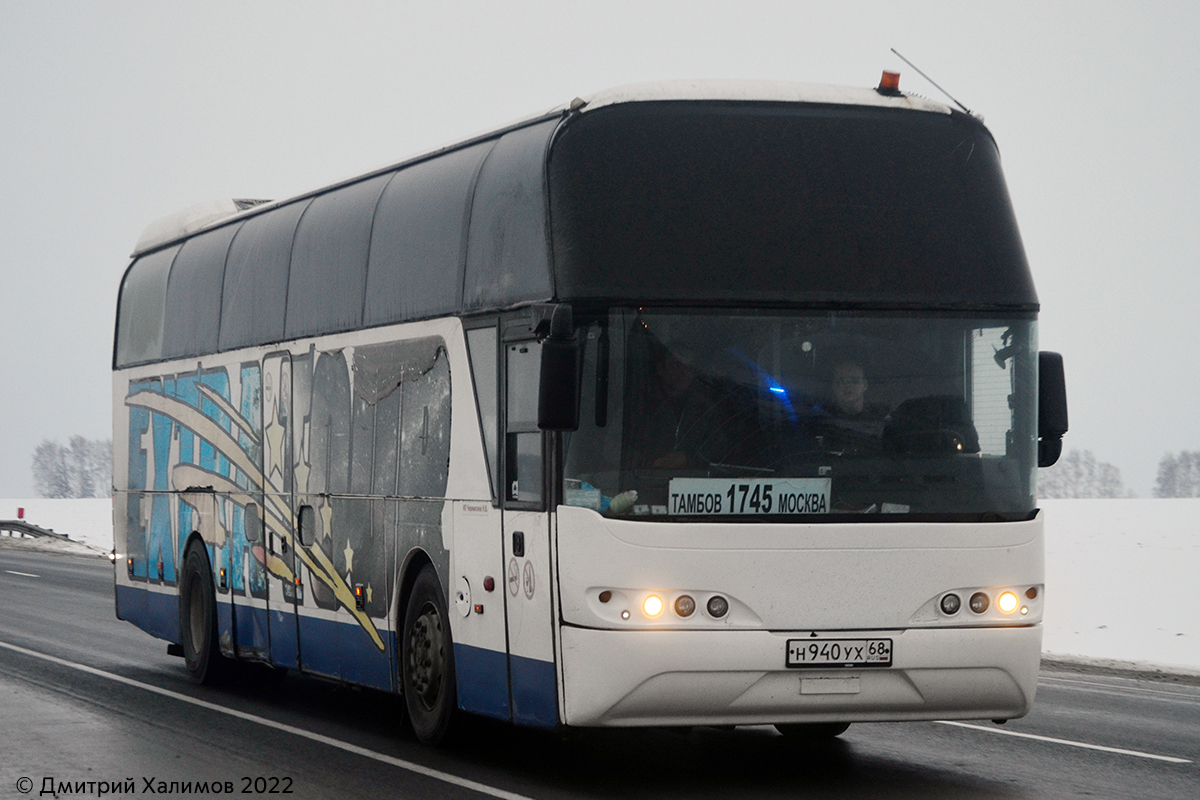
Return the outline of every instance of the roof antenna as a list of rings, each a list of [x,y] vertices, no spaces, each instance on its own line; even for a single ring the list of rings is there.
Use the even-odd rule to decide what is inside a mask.
[[[958,106],[966,113],[971,116],[976,116],[971,110],[951,95],[931,78],[914,64],[902,55],[894,48],[890,48],[891,52],[902,60]]]

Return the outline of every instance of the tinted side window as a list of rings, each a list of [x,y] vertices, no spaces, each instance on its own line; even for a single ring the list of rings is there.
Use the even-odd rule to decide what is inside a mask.
[[[221,309],[222,285],[227,251],[240,225],[229,225],[191,239],[184,244],[171,269],[167,287],[163,349],[163,358],[169,358],[210,353],[217,349]]]
[[[283,340],[289,263],[296,224],[310,201],[302,201],[247,219],[234,239],[228,255],[223,291],[221,326],[219,342],[223,350]]]
[[[352,329],[361,323],[372,222],[380,195],[393,174],[389,173],[316,197],[300,221],[293,246],[287,297],[286,338]]]
[[[118,367],[160,359],[162,355],[164,315],[168,275],[173,261],[179,250],[177,246],[152,253],[139,259],[131,265],[123,282],[118,310],[116,363]]]
[[[454,312],[458,309],[466,238],[464,234],[470,206],[471,190],[480,165],[494,143],[486,142],[411,166],[399,172],[384,191],[380,200],[371,239],[364,323],[369,326]]]
[[[553,294],[549,269],[545,190],[545,162],[547,141],[559,122],[554,120],[505,134],[494,147],[484,164],[477,182],[470,223],[470,233],[464,290],[464,308],[468,310],[504,307],[523,300],[549,299]]]

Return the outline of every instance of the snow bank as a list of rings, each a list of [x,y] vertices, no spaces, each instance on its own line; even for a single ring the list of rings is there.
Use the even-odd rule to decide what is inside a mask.
[[[1044,649],[1051,656],[1069,656],[1091,662],[1147,662],[1200,671],[1200,611],[1193,596],[1200,572],[1200,499],[1106,500],[1043,500],[1046,522],[1046,607]],[[25,507],[25,519],[107,552],[112,548],[111,503],[108,499],[68,500],[33,499],[29,500],[0,500],[0,519],[17,519],[17,507]]]

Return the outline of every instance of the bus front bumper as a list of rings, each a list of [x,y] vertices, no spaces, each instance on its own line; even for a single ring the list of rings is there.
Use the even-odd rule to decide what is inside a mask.
[[[925,720],[934,719],[1004,719],[1025,716],[1033,702],[1040,661],[1042,629],[1037,625],[1027,627],[887,630],[819,633],[821,638],[890,638],[893,643],[893,664],[886,667],[828,668],[823,667],[789,668],[785,666],[786,640],[811,636],[811,632],[725,631],[615,631],[566,627],[562,629],[563,720],[568,726],[609,727]]]

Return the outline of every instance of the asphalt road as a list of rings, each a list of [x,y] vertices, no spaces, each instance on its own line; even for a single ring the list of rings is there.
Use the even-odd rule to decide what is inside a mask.
[[[391,696],[289,675],[280,681],[262,671],[249,671],[236,686],[201,688],[188,682],[180,659],[167,656],[165,645],[113,616],[112,568],[106,560],[0,550],[0,798],[34,796],[49,785],[71,784],[62,797],[97,796],[103,782],[136,788],[124,795],[211,796],[231,788],[234,795],[287,794],[299,798],[387,797],[632,798],[1126,798],[1200,798],[1200,686],[1073,673],[1043,673],[1034,713],[1008,725],[942,723],[858,724],[829,746],[806,750],[764,728],[582,732],[564,736],[485,723],[469,725],[462,740],[444,748],[423,748],[404,728],[400,703]],[[177,789],[191,782],[190,795]]]

